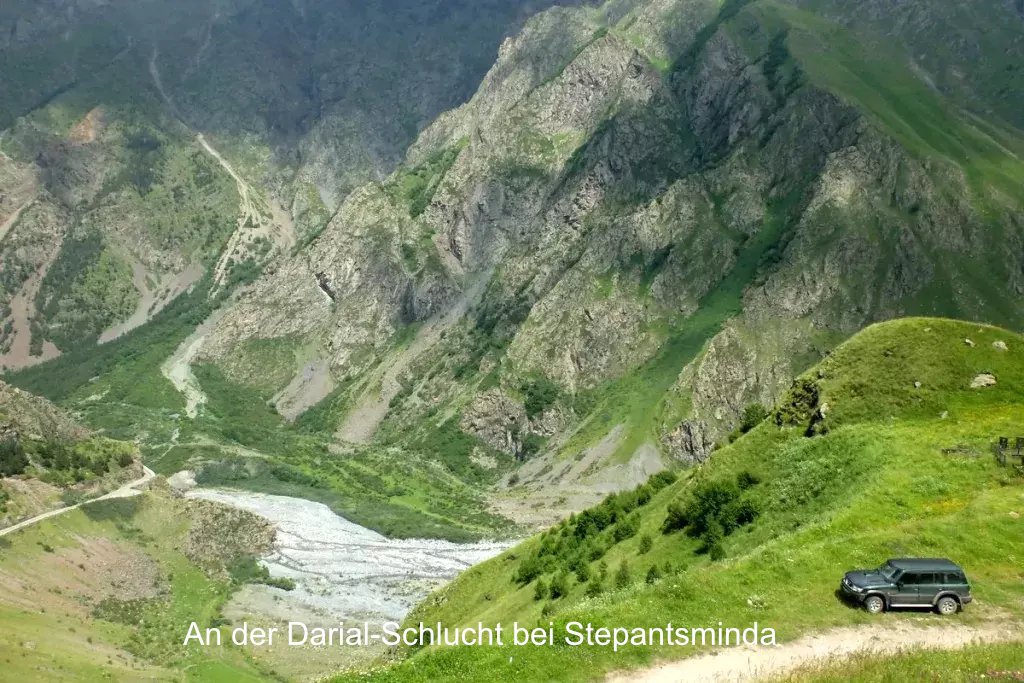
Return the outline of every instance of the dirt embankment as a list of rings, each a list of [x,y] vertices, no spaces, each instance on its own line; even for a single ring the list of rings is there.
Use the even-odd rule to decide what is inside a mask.
[[[614,673],[605,680],[614,683],[662,683],[751,681],[778,678],[805,666],[841,661],[851,655],[869,653],[890,656],[902,651],[922,648],[948,650],[959,649],[972,644],[1024,640],[1020,623],[995,622],[972,626],[952,621],[947,626],[919,627],[905,623],[883,623],[838,629],[805,636],[795,641],[775,646],[745,646],[662,664],[639,671]]]

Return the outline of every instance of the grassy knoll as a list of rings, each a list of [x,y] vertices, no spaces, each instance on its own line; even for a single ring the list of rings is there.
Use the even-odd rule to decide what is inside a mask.
[[[894,555],[945,555],[963,564],[974,584],[976,604],[955,618],[968,622],[1021,616],[1024,593],[1016,560],[1024,550],[1020,511],[1024,480],[996,465],[989,449],[996,437],[1018,432],[1024,421],[1024,337],[997,328],[938,319],[909,319],[868,327],[803,376],[763,423],[669,487],[620,495],[469,571],[419,607],[408,620],[453,625],[482,622],[561,624],[574,620],[608,626],[655,627],[670,622],[692,626],[758,623],[774,627],[782,641],[811,630],[866,622],[874,618],[839,601],[834,593],[843,570],[874,565]],[[372,674],[381,680],[506,680],[512,677],[558,680],[589,680],[613,669],[641,666],[657,658],[678,658],[699,652],[694,647],[630,646],[615,653],[604,647],[507,647],[425,648],[396,666]],[[893,612],[880,619],[932,623],[941,617]],[[968,388],[975,376],[983,372],[995,375],[999,384],[985,389]],[[997,340],[1008,344],[1008,352],[992,346]]]
[[[228,557],[211,560],[204,571],[183,549],[191,546],[186,540],[204,521],[185,511],[185,503],[151,492],[140,497],[96,503],[25,529],[0,543],[0,656],[6,680],[67,680],[70,676],[93,681],[113,675],[118,680],[152,678],[215,681],[265,679],[269,672],[259,670],[239,648],[183,648],[180,644],[192,620],[204,627],[214,624],[234,585],[216,567]]]

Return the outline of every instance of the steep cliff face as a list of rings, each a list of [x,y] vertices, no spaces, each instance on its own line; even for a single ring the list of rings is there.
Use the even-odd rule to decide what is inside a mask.
[[[348,379],[337,417],[384,398],[385,408],[368,433],[397,442],[447,419],[519,458],[581,453],[618,424],[626,430],[603,464],[626,461],[646,442],[683,461],[704,460],[750,402],[772,403],[796,374],[824,355],[835,343],[871,321],[915,313],[940,314],[1012,324],[1021,321],[1022,264],[1017,246],[1023,241],[1021,135],[995,118],[980,119],[937,93],[902,53],[859,24],[864,37],[824,18],[843,19],[849,7],[837,2],[809,11],[781,2],[685,2],[612,3],[599,12],[555,8],[536,17],[502,47],[497,61],[470,102],[442,116],[422,134],[395,175],[352,194],[322,234],[257,285],[252,297],[229,310],[203,351],[205,359],[228,365],[252,340],[296,335],[314,344],[337,382]],[[527,418],[533,377],[553,386],[549,402]],[[435,329],[448,310],[445,330],[408,353],[403,339]],[[399,363],[391,389],[372,378]],[[555,430],[539,428],[545,412],[559,416]],[[908,50],[921,33],[906,27]],[[480,298],[466,294],[486,280]]]

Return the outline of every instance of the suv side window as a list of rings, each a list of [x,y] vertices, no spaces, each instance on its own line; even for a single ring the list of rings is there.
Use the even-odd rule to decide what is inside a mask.
[[[959,573],[947,573],[944,577],[944,583],[952,585],[961,585],[966,583],[966,580],[963,574]]]
[[[926,582],[928,575],[916,572],[905,572],[901,578],[902,583],[909,585],[919,585]]]

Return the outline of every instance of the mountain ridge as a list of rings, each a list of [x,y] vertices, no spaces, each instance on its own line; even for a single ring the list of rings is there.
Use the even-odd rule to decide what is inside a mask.
[[[773,404],[795,376],[867,323],[910,314],[942,314],[1010,325],[1020,321],[1024,271],[1016,255],[1024,235],[1018,179],[1024,178],[1021,136],[998,115],[963,109],[976,96],[937,90],[921,64],[966,64],[928,45],[919,61],[906,59],[923,34],[886,46],[877,23],[857,24],[846,3],[730,2],[649,0],[592,7],[556,7],[536,15],[498,48],[498,58],[469,100],[426,127],[392,175],[354,190],[312,230],[296,215],[296,243],[286,254],[253,244],[245,260],[211,249],[206,262],[234,263],[222,296],[193,305],[219,285],[198,281],[171,314],[116,346],[66,359],[77,368],[59,381],[47,367],[10,375],[10,380],[74,405],[106,424],[101,408],[124,396],[149,433],[172,434],[186,405],[157,371],[164,358],[132,350],[150,333],[173,353],[203,319],[211,318],[188,360],[199,379],[277,407],[264,432],[316,430],[315,440],[340,453],[417,453],[468,476],[512,517],[546,509],[553,520],[598,500],[608,487],[628,488],[661,467],[702,462],[734,431],[747,407]],[[261,176],[260,150],[215,142],[240,177]],[[992,57],[1001,36],[968,67],[980,83],[1001,73]],[[221,178],[219,240],[225,239],[238,194]],[[272,441],[231,427],[226,447],[261,452]],[[948,28],[960,17],[940,2],[914,21]],[[1015,20],[997,5],[971,19],[978,26]],[[119,273],[123,284],[132,270],[112,253],[96,273]],[[139,372],[157,398],[141,399],[124,381]],[[122,348],[139,365],[109,373]],[[90,389],[84,383],[85,367],[101,379]],[[127,310],[125,300],[109,300],[104,309]],[[439,444],[459,444],[446,454],[432,451]],[[70,289],[90,292],[86,276]]]

